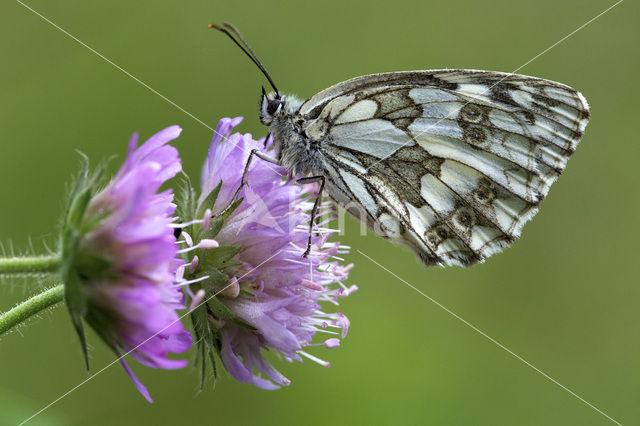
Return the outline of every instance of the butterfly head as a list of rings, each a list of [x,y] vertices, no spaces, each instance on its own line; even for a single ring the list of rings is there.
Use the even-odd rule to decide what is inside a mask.
[[[271,126],[273,122],[280,118],[290,118],[298,113],[304,101],[293,95],[284,95],[277,92],[265,93],[264,88],[263,87],[260,104],[260,120],[264,126]]]
[[[262,92],[260,106],[260,120],[264,126],[270,126],[276,116],[280,115],[283,111],[285,106],[285,101],[284,97],[277,93],[272,92],[267,95],[263,87]]]

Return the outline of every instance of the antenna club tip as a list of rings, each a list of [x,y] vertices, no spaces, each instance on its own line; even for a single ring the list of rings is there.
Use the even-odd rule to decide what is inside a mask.
[[[208,24],[207,27],[208,28],[220,29],[220,27],[218,25],[214,24]]]

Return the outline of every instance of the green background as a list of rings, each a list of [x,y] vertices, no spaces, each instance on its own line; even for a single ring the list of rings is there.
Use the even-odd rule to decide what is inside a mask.
[[[117,364],[106,370],[38,416],[32,424],[316,424],[589,425],[612,424],[609,420],[358,253],[363,252],[624,425],[640,423],[640,287],[638,283],[639,196],[638,85],[639,2],[627,0],[519,71],[565,83],[582,91],[592,106],[592,119],[581,145],[538,214],[511,249],[473,268],[425,268],[408,252],[373,236],[359,236],[358,225],[350,219],[340,239],[354,248],[347,260],[356,264],[350,279],[361,288],[340,307],[352,320],[350,335],[339,349],[316,352],[333,364],[328,370],[311,362],[277,365],[293,382],[290,388],[269,392],[238,383],[223,373],[216,385],[199,392],[197,370],[157,371],[134,365],[156,402],[146,404]],[[614,3],[609,1],[346,1],[286,2],[274,1],[112,1],[106,2],[29,0],[30,6],[213,128],[221,116],[246,116],[240,130],[265,135],[255,113],[263,78],[228,40],[204,26],[211,22],[231,21],[241,28],[272,73],[281,90],[307,97],[337,81],[374,72],[452,67],[513,71]],[[30,236],[37,252],[56,240],[53,234],[71,176],[80,164],[79,149],[95,161],[117,154],[120,161],[130,134],[138,130],[143,138],[173,123],[185,128],[178,143],[186,170],[196,178],[213,132],[14,1],[6,0],[0,6],[0,240],[26,251]],[[30,325],[0,339],[0,424],[18,423],[89,377],[64,307],[60,306],[31,321]],[[33,283],[3,282],[1,311],[36,290]],[[90,334],[92,372],[97,372],[115,358],[94,334]]]

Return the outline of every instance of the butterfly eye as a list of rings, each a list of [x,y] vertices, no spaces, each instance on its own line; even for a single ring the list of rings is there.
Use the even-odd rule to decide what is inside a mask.
[[[269,102],[267,106],[267,113],[271,115],[273,115],[280,111],[282,105],[282,101],[277,98],[270,101]]]

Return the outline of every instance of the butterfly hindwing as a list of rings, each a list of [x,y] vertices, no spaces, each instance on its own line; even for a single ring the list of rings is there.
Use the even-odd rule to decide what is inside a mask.
[[[329,194],[384,237],[409,245],[428,264],[469,264],[481,261],[510,244],[520,235],[522,226],[536,213],[550,186],[562,172],[581,137],[589,117],[588,107],[582,95],[566,85],[531,77],[483,71],[456,70],[387,73],[360,77],[339,84],[317,94],[302,105],[299,114],[307,119],[306,133],[313,139],[314,135],[324,135],[321,150],[324,155]]]

